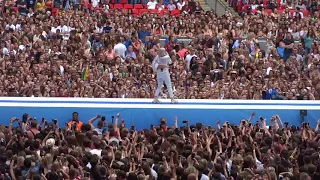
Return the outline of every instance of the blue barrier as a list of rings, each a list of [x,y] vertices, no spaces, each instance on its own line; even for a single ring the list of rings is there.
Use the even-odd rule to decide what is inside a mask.
[[[269,123],[269,119],[276,114],[280,115],[283,122],[288,122],[291,124],[299,126],[301,122],[300,110],[308,110],[308,115],[304,119],[312,125],[310,126],[315,126],[318,119],[320,119],[320,101],[274,101],[252,100],[194,100],[196,99],[181,100],[176,104],[170,104],[169,100],[163,100],[163,104],[152,104],[150,99],[108,99],[68,98],[27,98],[1,97],[0,102],[1,124],[8,125],[10,118],[15,117],[21,118],[24,113],[28,113],[32,117],[36,116],[38,120],[45,118],[49,121],[52,119],[58,119],[60,127],[71,120],[73,112],[78,112],[80,120],[85,123],[91,118],[99,114],[106,116],[108,122],[111,122],[111,116],[115,116],[117,113],[121,113],[121,118],[125,119],[126,124],[129,128],[134,123],[138,129],[150,128],[150,125],[158,125],[161,117],[167,118],[168,125],[174,125],[173,119],[175,115],[179,117],[179,125],[183,125],[182,120],[189,120],[193,125],[197,122],[201,122],[206,125],[216,125],[216,120],[227,121],[234,124],[239,124],[241,119],[248,119],[252,112],[256,112],[257,116],[253,119],[253,123],[259,120],[259,116],[267,118]]]

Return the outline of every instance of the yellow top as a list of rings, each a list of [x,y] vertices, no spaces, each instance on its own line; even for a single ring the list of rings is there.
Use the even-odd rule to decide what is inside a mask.
[[[46,6],[45,7],[45,3],[43,2],[39,2],[36,4],[37,10],[42,11],[44,11]]]

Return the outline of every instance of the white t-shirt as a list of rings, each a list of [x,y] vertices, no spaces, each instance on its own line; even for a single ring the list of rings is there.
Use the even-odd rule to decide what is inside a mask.
[[[175,8],[176,10],[176,6],[174,4],[170,4],[167,6],[170,11],[174,10]]]
[[[53,27],[51,27],[51,32],[56,33],[57,28]]]
[[[188,68],[190,68],[190,64],[191,60],[193,57],[198,57],[194,54],[195,55],[188,54],[185,59],[187,62]]]
[[[209,180],[209,177],[207,175],[203,174],[202,175],[200,179],[201,180]]]
[[[182,3],[180,2],[177,3],[177,7],[179,10],[183,10],[181,9],[185,6],[185,2],[183,1]]]
[[[125,54],[127,50],[126,46],[122,43],[119,43],[114,46],[114,50],[116,55],[122,57],[120,58],[125,59],[126,55],[125,57]]]
[[[92,5],[93,7],[97,7],[100,1],[101,0],[92,0]]]
[[[293,15],[295,18],[297,15],[297,13],[299,13],[301,18],[305,17],[304,16],[302,12],[294,12]]]
[[[8,48],[4,47],[2,50],[3,55],[5,55],[9,54],[9,52]]]
[[[150,1],[147,3],[148,9],[156,9],[157,1]]]
[[[93,155],[96,155],[100,157],[101,157],[101,154],[102,150],[100,149],[92,149],[91,151],[90,149],[90,153]]]

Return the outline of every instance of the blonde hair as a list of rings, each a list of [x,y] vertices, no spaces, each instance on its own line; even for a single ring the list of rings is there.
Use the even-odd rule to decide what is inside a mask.
[[[44,161],[44,165],[47,166],[51,165],[53,162],[53,158],[51,154],[47,154],[43,157]]]
[[[232,164],[237,165],[241,165],[242,161],[243,163],[243,158],[240,154],[236,154],[236,156],[235,154],[232,160]]]
[[[22,167],[24,164],[25,158],[23,156],[19,156],[17,159],[17,167]]]

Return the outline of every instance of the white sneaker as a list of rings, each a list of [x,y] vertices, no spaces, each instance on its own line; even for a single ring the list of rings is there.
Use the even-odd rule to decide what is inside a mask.
[[[154,104],[159,104],[160,102],[158,98],[156,98],[151,102]]]

